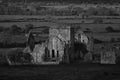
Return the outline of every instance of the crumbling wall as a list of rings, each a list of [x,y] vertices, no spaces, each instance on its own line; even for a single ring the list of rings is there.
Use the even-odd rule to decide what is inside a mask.
[[[53,58],[52,55],[52,50],[56,51],[55,52],[55,58],[59,60],[57,61],[62,61],[62,56],[63,58],[64,52],[65,44],[69,42],[70,40],[70,27],[66,28],[67,27],[63,28],[65,27],[60,28],[62,27],[58,28],[60,27],[53,27],[55,28],[51,28],[49,31],[50,35],[49,33],[49,39],[48,48],[50,51],[51,58]]]
[[[40,44],[36,44],[34,49],[33,50],[32,52],[29,47],[27,47],[22,51],[25,53],[29,53],[32,57],[33,58],[31,62],[34,64],[43,62],[43,58],[45,53],[45,48],[46,44],[44,43]]]
[[[43,44],[39,44],[35,45],[35,47],[32,53],[31,54],[33,57],[33,63],[39,63],[43,62],[43,58],[45,53],[45,43],[41,43]]]
[[[115,63],[116,59],[115,52],[111,50],[107,51],[102,51],[101,54],[101,64],[116,64],[116,61]]]
[[[88,44],[89,41],[87,36],[82,32],[84,31],[81,31],[80,29],[76,31],[75,36],[76,41],[83,43]]]
[[[83,53],[82,54],[82,50],[80,49],[82,45],[79,46],[77,50],[79,51],[80,57],[84,59],[84,61],[92,61],[93,45],[93,41],[92,38],[84,33],[82,33],[84,32],[80,30],[82,29],[78,29],[75,33],[75,41],[77,44],[81,44],[80,43],[84,45],[85,46],[87,46],[83,49],[85,50],[86,48],[87,51]]]

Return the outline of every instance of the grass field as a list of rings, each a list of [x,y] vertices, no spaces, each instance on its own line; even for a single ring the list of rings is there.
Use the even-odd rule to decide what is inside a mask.
[[[99,64],[85,63],[81,62],[81,63],[68,64],[52,65],[35,65],[13,66],[8,66],[7,64],[0,64],[0,80],[11,80],[9,79],[14,80],[119,80],[120,78],[120,70],[119,65],[103,65]],[[13,49],[11,49],[0,49],[0,55],[6,56],[5,55],[11,50]],[[5,60],[4,61],[5,63]],[[1,63],[1,60],[0,62]]]
[[[53,26],[58,25],[57,22],[36,22],[32,21],[34,22],[4,22],[0,23],[0,26],[6,27],[10,27],[14,25],[18,25],[16,26],[23,28],[28,24],[32,24],[35,26],[33,27],[47,26]],[[76,24],[76,25],[81,27],[82,30],[86,30],[86,28],[88,28],[92,31],[97,32],[105,31],[105,28],[109,26],[113,27],[114,29],[119,30],[120,28],[120,24],[86,24],[78,23],[80,24]]]
[[[120,38],[120,33],[115,32],[114,34],[114,32],[110,33],[104,32],[106,33],[102,32],[98,33],[100,32],[97,33],[97,32],[94,33],[87,33],[86,35],[94,37],[96,39],[98,39],[104,41],[110,41],[111,39],[112,38],[113,38],[117,41],[118,38]]]
[[[103,31],[101,32],[105,31],[105,28],[109,26],[113,27],[115,30],[119,30],[120,28],[120,18],[119,18],[120,16],[111,16],[114,18],[110,18],[108,19],[105,17],[111,17],[109,16],[89,16],[89,17],[84,19],[82,18],[80,17],[82,16],[47,16],[33,15],[29,16],[31,15],[0,15],[0,20],[13,20],[11,19],[15,20],[14,19],[18,22],[0,22],[0,26],[7,27],[11,27],[13,25],[17,25],[19,27],[23,28],[28,24],[32,24],[35,26],[33,27],[48,26],[54,26],[58,24],[56,23],[77,23],[74,25],[80,26],[82,30],[86,30],[86,28],[88,28],[92,31],[95,32],[99,32]],[[93,22],[98,20],[96,19],[100,20],[98,19],[103,19],[103,23],[95,23]],[[51,22],[45,22],[44,19],[46,20],[51,19],[55,19]],[[35,19],[43,19],[43,22],[41,22],[38,20]],[[16,20],[19,20],[20,19],[24,20],[20,22]],[[30,18],[30,22],[29,20]],[[83,23],[84,22],[86,23]]]
[[[9,79],[14,80],[119,80],[120,78],[119,73],[120,75],[120,70],[118,65],[108,65],[92,64],[68,64],[64,65],[50,65],[46,66],[48,65],[41,66],[43,65],[23,66],[0,66],[0,80],[11,80]]]

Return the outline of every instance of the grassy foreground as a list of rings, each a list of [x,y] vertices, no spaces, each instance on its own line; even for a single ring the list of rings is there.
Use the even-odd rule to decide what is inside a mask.
[[[120,71],[119,66],[117,65],[105,65],[95,64],[82,63],[78,64],[70,64],[72,65],[68,64],[54,65],[40,65],[24,66],[0,66],[0,80],[11,80],[9,79],[14,80],[119,80],[120,76],[119,77]]]
[[[1,63],[6,63],[6,59],[1,57],[4,56],[12,49],[0,49],[0,58],[1,56],[0,62],[0,80],[120,80],[120,75],[119,77],[120,73],[120,65],[104,65],[98,64],[82,63],[67,64],[53,65],[34,65],[18,66],[10,66],[2,64]]]

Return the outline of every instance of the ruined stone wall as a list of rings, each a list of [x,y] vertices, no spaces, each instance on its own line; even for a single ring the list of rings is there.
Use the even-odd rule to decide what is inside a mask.
[[[33,57],[33,63],[39,63],[43,62],[43,58],[45,53],[45,43],[41,43],[43,44],[39,44],[35,45],[35,47],[32,53],[31,54]]]
[[[76,41],[83,43],[88,44],[89,41],[87,36],[83,33],[84,32],[79,29],[80,30],[76,31],[75,36]]]
[[[70,27],[66,28],[62,27],[53,27],[55,28],[51,28],[49,31],[50,35],[49,33],[49,39],[48,48],[50,51],[50,55],[52,59],[52,54],[53,56],[52,51],[53,49],[55,53],[55,58],[58,58],[58,61],[62,61],[62,56],[63,58],[65,44],[69,42],[67,41],[70,41]]]
[[[101,53],[101,64],[116,64],[116,61],[115,63],[116,59],[115,52],[113,51],[104,51],[102,52]]]

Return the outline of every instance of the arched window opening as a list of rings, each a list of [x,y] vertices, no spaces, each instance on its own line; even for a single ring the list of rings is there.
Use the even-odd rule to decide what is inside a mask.
[[[59,57],[59,51],[57,51],[57,57]]]
[[[55,52],[52,48],[52,58],[55,58]]]

